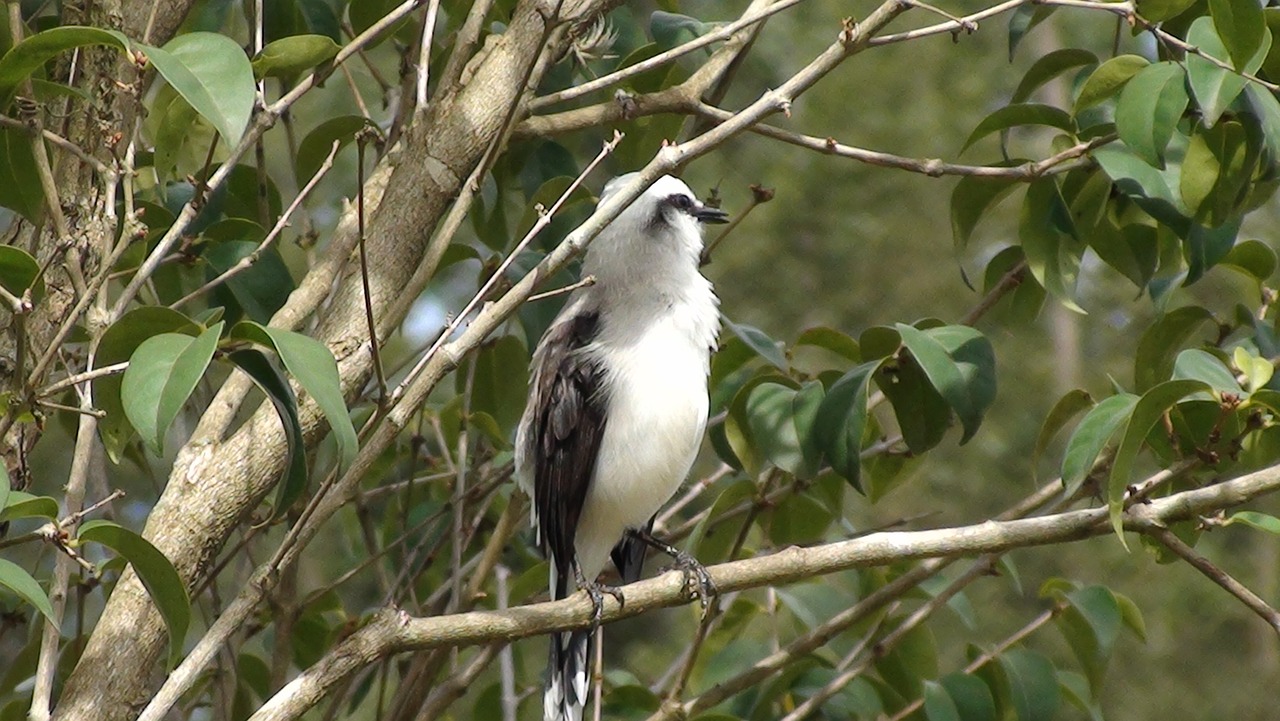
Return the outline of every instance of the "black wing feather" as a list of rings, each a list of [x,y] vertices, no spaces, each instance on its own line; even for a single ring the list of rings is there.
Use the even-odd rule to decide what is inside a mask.
[[[535,449],[534,490],[543,551],[554,559],[558,572],[555,597],[564,597],[573,562],[576,529],[593,473],[606,421],[602,370],[594,360],[578,351],[593,339],[598,329],[599,318],[597,313],[583,313],[552,329],[553,336],[546,339],[547,354],[544,360],[537,395],[542,401],[534,421]]]

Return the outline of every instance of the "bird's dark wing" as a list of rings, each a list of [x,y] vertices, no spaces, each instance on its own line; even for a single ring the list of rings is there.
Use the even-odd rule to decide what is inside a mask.
[[[640,579],[648,547],[647,543],[632,532],[628,532],[623,537],[614,547],[611,551],[611,557],[624,585],[634,583]],[[656,516],[649,520],[642,531],[651,534]]]
[[[533,419],[534,481],[534,499],[543,549],[555,563],[557,571],[553,598],[564,597],[572,570],[576,529],[596,462],[606,422],[603,371],[593,359],[579,351],[595,337],[599,321],[598,314],[589,312],[580,314],[553,327],[544,341],[535,394],[538,405]]]

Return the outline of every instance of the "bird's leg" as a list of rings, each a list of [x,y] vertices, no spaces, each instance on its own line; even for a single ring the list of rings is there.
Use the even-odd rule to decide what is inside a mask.
[[[598,628],[601,623],[603,611],[603,595],[607,593],[617,600],[621,608],[625,605],[625,600],[619,587],[599,583],[595,580],[587,581],[576,558],[572,564],[576,582],[579,588],[587,592],[593,604],[593,610],[592,629]]]
[[[633,529],[629,532],[635,537],[648,545],[669,555],[674,559],[674,566],[684,572],[686,584],[698,599],[705,611],[718,592],[714,582],[706,568],[692,555],[657,538],[646,529]]]

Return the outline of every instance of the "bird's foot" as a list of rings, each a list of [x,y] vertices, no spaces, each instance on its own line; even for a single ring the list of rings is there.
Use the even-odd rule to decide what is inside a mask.
[[[718,594],[718,590],[710,574],[704,565],[691,555],[682,551],[673,554],[674,562],[673,566],[684,574],[685,585],[699,601],[705,613]]]
[[[592,629],[597,628],[601,625],[604,605],[603,595],[607,594],[611,596],[618,602],[620,607],[625,607],[625,600],[620,587],[586,580],[575,561],[574,567],[575,579],[579,588],[585,591],[593,603]]]

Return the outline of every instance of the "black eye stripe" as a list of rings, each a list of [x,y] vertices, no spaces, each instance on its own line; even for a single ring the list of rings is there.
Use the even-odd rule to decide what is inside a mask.
[[[667,202],[672,206],[682,211],[688,211],[693,208],[694,204],[693,199],[686,195],[677,193],[672,195],[667,198]]]

